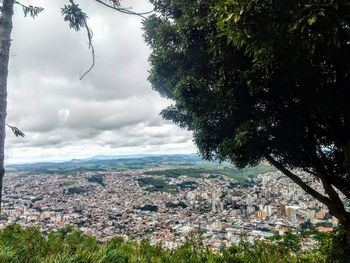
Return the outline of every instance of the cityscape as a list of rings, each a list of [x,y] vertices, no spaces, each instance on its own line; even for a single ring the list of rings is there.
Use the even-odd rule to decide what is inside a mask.
[[[0,0],[0,263],[223,263],[276,263],[297,262],[320,263],[350,263],[350,1],[333,1],[178,0],[81,0],[37,1]]]
[[[174,248],[183,243],[191,231],[199,231],[202,235],[203,243],[215,249],[237,243],[243,238],[249,241],[267,238],[277,233],[282,234],[287,231],[298,232],[303,224],[310,223],[322,232],[331,232],[338,221],[328,213],[326,207],[307,194],[278,171],[270,171],[260,174],[246,176],[244,180],[217,173],[194,174],[189,166],[183,166],[180,173],[173,173],[177,169],[159,165],[155,168],[137,169],[121,171],[84,171],[35,173],[27,171],[10,171],[5,178],[3,205],[3,214],[0,221],[0,227],[15,223],[24,226],[37,226],[42,232],[55,231],[67,225],[71,225],[90,235],[95,236],[100,240],[107,240],[115,236],[121,236],[127,239],[140,240],[148,237],[153,244],[159,243],[168,248]],[[309,182],[316,190],[320,187],[318,181]]]

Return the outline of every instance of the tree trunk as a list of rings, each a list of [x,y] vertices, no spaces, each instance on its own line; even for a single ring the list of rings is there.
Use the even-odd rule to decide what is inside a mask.
[[[339,222],[344,228],[346,236],[346,241],[349,248],[350,248],[350,212],[346,211],[346,210],[341,199],[331,183],[325,177],[320,175],[319,177],[325,191],[326,195],[322,194],[311,187],[301,179],[301,178],[285,167],[268,154],[266,154],[265,157],[269,162],[269,163],[275,167],[285,175],[290,178],[293,182],[300,186],[304,191],[312,196],[320,202],[324,204],[328,207],[329,212],[339,220]]]
[[[8,73],[9,55],[11,43],[12,21],[13,12],[14,0],[4,0],[1,8],[0,23],[0,214],[1,212],[2,193],[3,185],[3,178],[5,173],[4,164],[5,136],[5,132],[7,111],[7,83]]]
[[[346,211],[345,211],[344,207],[341,207],[335,202],[329,205],[328,204],[328,208],[330,212],[330,213],[338,219],[340,224],[343,228],[345,232],[346,243],[349,249],[350,247],[350,213]]]

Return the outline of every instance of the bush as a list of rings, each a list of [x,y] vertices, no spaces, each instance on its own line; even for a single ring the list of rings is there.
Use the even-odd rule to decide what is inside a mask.
[[[120,237],[115,237],[106,242],[100,242],[94,237],[86,235],[79,231],[68,226],[56,232],[44,234],[34,227],[24,228],[18,225],[10,225],[0,231],[0,263],[34,263],[38,262],[53,263],[134,263],[138,262],[181,263],[247,263],[251,262],[262,263],[296,263],[300,262],[309,263],[327,262],[344,263],[349,262],[350,254],[346,241],[344,230],[340,228],[330,234],[315,234],[311,231],[308,237],[303,233],[299,235],[288,233],[282,236],[277,235],[268,240],[260,240],[250,243],[244,240],[228,248],[223,247],[216,252],[202,243],[201,233],[191,232],[185,243],[175,249],[164,249],[160,244],[152,245],[147,238],[139,242],[133,241],[126,241]],[[302,251],[302,242],[304,238],[312,238],[317,241],[317,246]]]

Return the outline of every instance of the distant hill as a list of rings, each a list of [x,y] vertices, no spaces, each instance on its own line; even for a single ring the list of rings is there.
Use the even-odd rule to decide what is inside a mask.
[[[124,156],[102,155],[92,157],[85,159],[74,159],[69,161],[57,162],[41,162],[25,164],[14,164],[6,166],[7,171],[8,170],[43,171],[57,171],[86,170],[98,170],[96,171],[104,170],[108,171],[134,169],[141,169],[151,167],[156,167],[160,165],[192,165],[197,162],[203,160],[196,154],[175,154],[173,155],[130,155]]]
[[[204,160],[196,154],[175,154],[173,155],[143,155],[121,156],[100,155],[85,159],[75,159],[70,161],[60,162],[43,162],[27,164],[16,164],[7,166],[7,170],[14,171],[22,171],[28,173],[52,173],[65,174],[75,172],[82,172],[86,171],[97,172],[103,172],[122,171],[140,169],[145,169],[147,174],[152,175],[156,175],[170,177],[176,177],[182,175],[188,175],[194,177],[200,176],[202,174],[216,174],[228,176],[240,181],[244,181],[259,174],[271,171],[275,171],[275,169],[267,164],[261,164],[255,167],[250,167],[243,169],[239,169],[231,164],[225,162],[221,163],[215,161],[211,162]]]
[[[142,154],[137,154],[133,155],[99,155],[93,156],[82,160],[114,160],[125,159],[142,158],[149,156],[150,155]]]

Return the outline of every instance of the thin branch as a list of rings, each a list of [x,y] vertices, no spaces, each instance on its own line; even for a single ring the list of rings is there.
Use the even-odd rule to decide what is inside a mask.
[[[88,44],[89,48],[91,51],[92,62],[88,70],[86,70],[84,74],[81,76],[80,76],[79,80],[81,80],[92,70],[95,65],[95,52],[94,47],[92,41],[93,33],[91,29],[89,27],[85,18],[84,22],[85,26],[84,26],[87,32],[88,40]]]
[[[23,10],[25,18],[29,14],[30,17],[34,18],[38,16],[44,9],[45,8],[39,7],[38,7],[30,5],[28,6],[21,3],[17,1],[15,3],[21,6]]]
[[[5,123],[7,127],[8,126],[10,128],[16,137],[25,137],[25,134],[20,130],[16,127],[14,126],[12,126],[7,123]]]
[[[92,40],[93,36],[93,32],[92,31],[88,25],[87,20],[88,17],[85,12],[84,13],[77,3],[76,5],[73,0],[69,0],[70,4],[64,6],[61,11],[62,15],[64,15],[64,20],[69,22],[69,26],[78,32],[81,28],[85,28],[87,33],[88,41],[88,47],[91,51],[92,62],[90,66],[85,72],[79,79],[81,80],[92,70],[95,65],[95,52]]]
[[[112,5],[105,2],[101,0],[94,0],[97,2],[107,7],[120,12],[126,14],[130,15],[134,15],[139,16],[145,19],[146,19],[145,15],[150,14],[154,11],[142,12],[137,12],[131,11],[131,10],[127,8],[123,8],[116,5]]]

